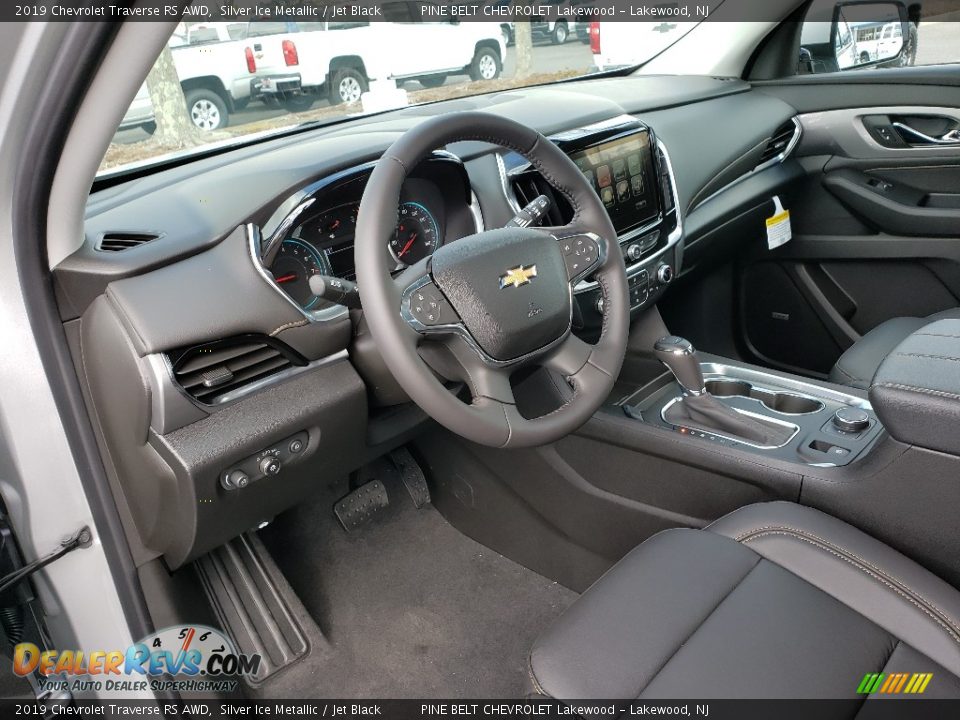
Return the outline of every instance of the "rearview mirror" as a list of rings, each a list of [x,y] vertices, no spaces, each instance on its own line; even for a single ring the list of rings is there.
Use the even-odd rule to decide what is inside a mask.
[[[856,0],[836,4],[831,27],[831,45],[838,70],[845,70],[880,65],[911,64],[900,62],[905,56],[905,50],[912,37],[906,8],[901,2],[862,2]],[[912,54],[916,51],[913,41]]]

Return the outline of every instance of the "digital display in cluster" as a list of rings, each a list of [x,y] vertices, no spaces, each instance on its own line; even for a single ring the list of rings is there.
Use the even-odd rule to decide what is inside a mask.
[[[622,234],[656,217],[659,211],[656,192],[656,177],[653,165],[649,134],[645,131],[607,142],[573,153],[571,157],[586,177],[603,202],[618,233]]]

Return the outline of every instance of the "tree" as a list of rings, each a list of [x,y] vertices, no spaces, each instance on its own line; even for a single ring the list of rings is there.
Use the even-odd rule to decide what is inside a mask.
[[[530,21],[516,20],[514,27],[514,37],[516,64],[515,77],[522,78],[530,75],[532,71],[532,40],[531,25]]]
[[[156,128],[153,139],[162,145],[173,148],[184,148],[194,146],[201,143],[199,131],[188,115],[186,102],[173,59],[171,48],[166,44],[147,77],[147,86],[155,116]]]

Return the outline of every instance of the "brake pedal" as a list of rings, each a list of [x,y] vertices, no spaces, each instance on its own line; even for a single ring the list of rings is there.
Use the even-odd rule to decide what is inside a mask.
[[[415,507],[419,509],[424,505],[431,502],[431,497],[425,476],[419,465],[406,448],[400,448],[390,453],[390,458],[400,475],[402,480],[414,503]]]
[[[347,533],[357,529],[389,505],[389,498],[383,482],[378,479],[374,479],[357,488],[337,502],[334,506],[334,513]]]

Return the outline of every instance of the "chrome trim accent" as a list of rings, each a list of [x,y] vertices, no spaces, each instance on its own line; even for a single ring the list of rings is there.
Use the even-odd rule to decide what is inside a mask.
[[[164,353],[152,353],[141,358],[141,365],[150,385],[151,397],[151,415],[150,426],[158,435],[163,435],[208,417],[210,409],[201,407],[174,379],[170,362]]]
[[[752,170],[742,175],[718,189],[705,198],[697,202],[696,207],[700,207],[716,197],[742,182],[752,177],[757,173],[761,171],[782,163],[793,151],[799,143],[803,132],[803,127],[798,116],[794,116],[791,120],[796,128],[790,141],[781,153],[774,157],[757,166]]]
[[[783,151],[776,156],[755,167],[752,171],[743,177],[747,177],[751,174],[783,162],[793,151],[801,139],[802,133],[802,126],[798,118],[799,117],[793,116],[790,121],[794,124],[794,133],[791,139]]]
[[[663,422],[672,427],[683,427],[705,433],[760,450],[774,450],[787,446],[796,436],[801,431],[798,425],[775,418],[730,406],[730,409],[742,415],[767,422],[787,428],[792,428],[793,432],[784,442],[778,445],[762,445],[748,441],[712,430],[704,429],[683,425],[677,425],[667,420],[666,415],[668,409],[678,402],[682,401],[682,397],[676,397],[663,407],[660,414]]]
[[[744,382],[750,385],[752,389],[776,395],[785,395],[811,401],[817,403],[819,407],[814,410],[796,413],[777,410],[767,405],[761,399],[743,395],[725,396],[714,396],[719,399],[723,397],[739,397],[749,401],[757,402],[771,412],[781,415],[797,417],[816,414],[822,412],[826,407],[825,403],[821,400],[800,392],[788,390],[778,390],[758,385],[752,382],[728,376],[715,376],[711,375],[708,379],[705,375],[705,383],[712,382]]]
[[[267,259],[271,264],[279,250],[283,241],[293,225],[302,214],[306,210],[316,202],[316,197],[310,197],[297,205],[283,220],[271,236],[265,242],[261,241],[261,257]]]
[[[544,346],[519,357],[507,360],[499,360],[492,357],[482,349],[462,322],[448,323],[437,325],[424,325],[413,314],[410,308],[412,294],[426,285],[435,284],[432,277],[429,273],[416,279],[402,292],[400,312],[402,318],[412,329],[424,336],[437,335],[455,335],[464,340],[486,365],[498,368],[504,368],[520,364],[528,360],[545,354],[562,344],[572,332],[573,310],[573,286],[577,279],[594,271],[606,261],[607,256],[605,244],[599,236],[593,233],[573,233],[569,235],[553,236],[558,244],[563,240],[575,237],[588,237],[597,245],[598,253],[597,260],[568,281],[568,288],[570,292],[570,316],[566,330],[558,338]]]
[[[471,195],[471,200],[468,206],[474,221],[475,233],[482,233],[485,229],[485,225],[484,220],[477,196],[471,187],[470,197]]]
[[[349,352],[345,349],[333,354],[308,363],[303,366],[293,366],[284,370],[220,396],[211,406],[216,407],[232,403],[252,394],[290,378],[313,370],[339,362],[348,360]]]
[[[345,349],[310,362],[305,365],[294,365],[271,375],[243,386],[221,396],[211,403],[202,402],[192,396],[177,382],[171,362],[165,353],[156,353],[148,357],[151,367],[162,367],[165,375],[162,379],[170,384],[195,407],[208,413],[213,409],[232,404],[248,396],[301,374],[342,361],[348,360],[349,352]]]
[[[960,153],[960,145],[905,145],[901,147],[888,147],[881,144],[875,139],[863,124],[863,117],[869,115],[942,117],[960,123],[960,111],[957,107],[906,105],[891,104],[882,106],[853,108],[806,113],[799,115],[804,131],[802,150],[805,155],[839,155],[857,159],[869,159],[875,162],[874,167],[884,167],[886,162],[896,164],[906,159],[933,160],[932,156],[955,161]]]
[[[960,131],[955,129],[940,137],[934,137],[917,130],[906,124],[899,122],[893,122],[892,126],[903,134],[904,133],[908,134],[917,142],[908,144],[919,146],[934,145],[951,147],[960,145]]]
[[[713,362],[705,362],[700,364],[706,379],[728,379],[739,380],[755,383],[765,383],[782,386],[796,393],[818,400],[826,400],[870,411],[874,410],[869,400],[861,398],[826,387],[776,375],[749,368]]]
[[[677,245],[683,236],[683,223],[673,166],[666,147],[658,138],[657,143],[658,148],[663,154],[665,162],[673,196],[674,211],[676,215],[676,225],[667,238],[667,243],[663,248],[627,267],[627,275],[628,279],[633,277],[640,273],[648,264],[652,264]],[[627,242],[637,236],[653,230],[663,224],[662,218],[617,238],[619,244]],[[599,285],[594,281],[582,282],[575,288],[575,293],[578,294],[595,289]]]
[[[679,242],[683,234],[683,226],[676,180],[670,156],[665,145],[658,139],[656,139],[658,150],[663,153],[672,192],[674,209],[676,216],[676,226],[667,237],[667,244],[655,253],[627,266],[627,277],[632,278],[641,272],[647,264],[659,259]],[[514,214],[521,212],[521,208],[509,184],[509,176],[520,170],[507,171],[502,152],[494,153],[498,169],[503,195]],[[642,226],[617,237],[618,244],[622,244],[644,234],[657,229],[663,225],[664,219],[660,217]],[[599,286],[595,281],[584,281],[575,286],[574,293],[579,294],[590,291]],[[640,123],[635,118],[625,115],[612,119],[620,122],[609,121],[613,127],[623,124],[622,118],[627,118],[633,123]],[[586,126],[587,128],[604,129],[593,126]],[[553,134],[550,139],[561,137]]]
[[[271,287],[304,317],[311,322],[328,322],[348,315],[349,309],[338,304],[331,307],[313,311],[309,311],[304,309],[279,287],[272,275],[264,265],[260,251],[261,245],[260,228],[250,222],[246,227],[248,238],[248,248],[251,260],[257,272],[264,280]]]
[[[494,156],[496,161],[501,182],[501,186],[504,196],[514,215],[518,214],[522,209],[519,205],[514,192],[509,185],[508,175],[503,158],[503,154],[495,151]]]

